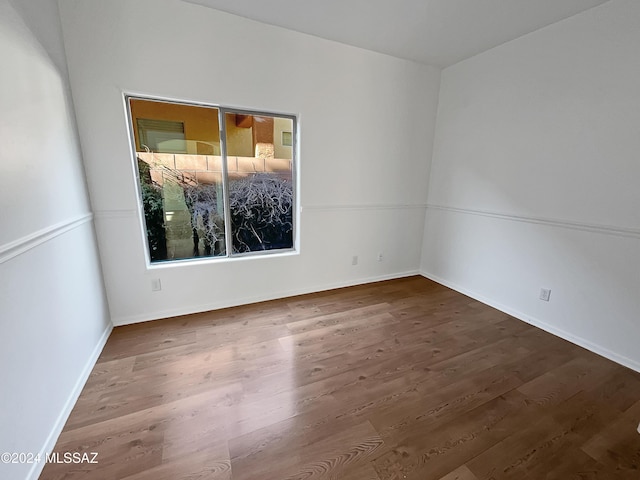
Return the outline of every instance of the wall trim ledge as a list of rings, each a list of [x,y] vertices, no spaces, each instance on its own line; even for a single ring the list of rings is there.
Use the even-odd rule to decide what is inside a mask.
[[[134,209],[114,209],[110,210],[98,210],[94,211],[94,214],[97,219],[108,218],[128,218],[135,217],[138,212]]]
[[[0,265],[28,251],[65,233],[93,220],[93,213],[87,213],[58,223],[35,232],[4,245],[0,246]]]
[[[520,215],[508,214],[486,210],[452,207],[442,205],[428,204],[427,209],[494,218],[505,220],[521,222],[584,231],[623,237],[640,238],[640,229],[610,225],[594,224],[549,218]]]
[[[427,208],[427,204],[341,204],[337,205],[303,205],[300,210],[327,211],[352,210],[356,210],[360,211],[365,210],[424,210]]]
[[[494,301],[475,292],[423,270],[419,274],[426,278],[472,298],[522,321],[588,350],[612,361],[640,373],[640,362],[614,352],[597,344],[571,333],[555,327],[545,322],[507,306]]]

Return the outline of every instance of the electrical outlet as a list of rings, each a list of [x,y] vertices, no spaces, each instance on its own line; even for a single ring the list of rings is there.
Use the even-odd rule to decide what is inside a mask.
[[[547,301],[547,303],[550,299],[551,290],[549,289],[541,288],[539,298],[544,301]]]
[[[637,430],[640,435],[640,422],[637,429]]]
[[[378,253],[378,257],[377,258],[378,262],[382,262],[383,260],[383,253],[379,252],[381,253]]]
[[[355,254],[352,258],[352,265],[358,265],[358,256],[356,255]]]
[[[154,291],[161,291],[162,288],[160,279],[152,279],[151,284],[151,290]]]

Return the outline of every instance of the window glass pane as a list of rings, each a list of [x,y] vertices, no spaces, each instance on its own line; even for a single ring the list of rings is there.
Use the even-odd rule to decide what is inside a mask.
[[[131,98],[130,103],[131,118],[145,219],[147,237],[151,262],[213,256],[226,255],[225,242],[223,184],[220,149],[218,108],[207,107]]]
[[[291,118],[266,115],[252,115],[236,113],[225,113],[225,122],[228,178],[229,182],[229,202],[233,253],[242,253],[266,250],[293,248],[293,146],[283,144],[286,137],[282,132],[293,132],[294,123]]]

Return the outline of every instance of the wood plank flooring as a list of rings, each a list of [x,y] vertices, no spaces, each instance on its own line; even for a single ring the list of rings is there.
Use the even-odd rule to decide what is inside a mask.
[[[246,480],[344,479],[349,480],[439,480],[540,479],[640,480],[640,436],[636,431],[640,417],[640,375],[422,277],[411,277],[114,329],[56,445],[55,452],[98,452],[97,464],[47,464],[40,479],[175,480],[183,479]]]

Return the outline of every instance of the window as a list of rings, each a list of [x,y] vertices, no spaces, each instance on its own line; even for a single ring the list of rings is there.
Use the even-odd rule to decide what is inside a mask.
[[[186,143],[184,133],[184,123],[159,120],[137,118],[137,130],[140,141],[140,146],[151,151],[170,151],[173,153],[186,153]]]
[[[150,263],[211,257],[226,257],[294,249],[295,215],[295,184],[294,177],[296,125],[296,116],[245,111],[227,108],[134,97],[127,97],[129,118]]]

